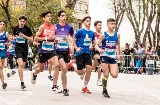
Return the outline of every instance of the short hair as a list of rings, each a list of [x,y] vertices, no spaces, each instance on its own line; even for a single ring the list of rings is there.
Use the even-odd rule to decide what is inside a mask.
[[[143,44],[141,43],[138,45],[142,48],[143,48]]]
[[[41,17],[45,17],[47,14],[51,14],[51,12],[50,11],[46,11],[42,13],[41,16]]]
[[[5,22],[4,20],[0,20],[0,24],[2,22],[6,23]]]
[[[57,16],[60,17],[62,13],[67,13],[63,10],[62,10],[58,12]]]
[[[23,20],[27,21],[27,17],[23,15],[22,15],[18,17],[18,20],[25,19]]]
[[[102,21],[95,21],[94,24],[95,27],[98,23],[102,23]]]
[[[116,19],[111,18],[107,19],[107,22],[115,22],[115,20]]]
[[[85,20],[89,18],[91,21],[91,17],[89,16],[87,16],[83,18],[81,22],[83,23]]]
[[[131,46],[127,43],[124,44],[128,47]]]

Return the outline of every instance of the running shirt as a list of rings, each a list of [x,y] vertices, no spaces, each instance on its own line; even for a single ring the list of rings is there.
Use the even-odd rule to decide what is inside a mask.
[[[93,31],[89,30],[89,31],[84,29],[84,28],[80,29],[75,33],[76,44],[77,46],[78,47],[82,50],[79,52],[75,52],[75,56],[80,55],[84,53],[86,53],[90,54],[90,49],[89,48],[92,43],[95,39],[95,35]]]
[[[116,47],[118,40],[118,33],[116,32],[115,31],[113,36],[109,36],[107,32],[104,32],[104,39],[102,43],[102,48],[105,52],[102,54],[99,55],[102,56],[107,56],[111,58],[116,58]]]
[[[14,55],[15,53],[15,48],[16,42],[17,41],[13,40],[11,42],[12,45],[15,45],[13,46],[12,47],[9,51],[11,55]]]
[[[60,24],[55,24],[56,28],[56,42],[55,47],[56,51],[69,51],[69,43],[68,42],[71,34],[72,37],[74,33],[73,27],[66,23],[65,26],[61,26]]]
[[[28,51],[28,40],[24,38],[19,36],[19,34],[20,32],[29,37],[31,37],[33,35],[31,29],[27,26],[22,27],[24,28],[19,28],[19,26],[15,26],[17,27],[14,27],[13,31],[13,35],[17,36],[16,37],[16,45],[15,49]]]
[[[50,53],[55,52],[54,44],[54,40],[49,40],[51,41],[42,41],[44,42],[41,41],[40,43],[38,52],[41,53]],[[55,35],[55,31],[56,29],[54,25],[50,24],[45,24],[44,22],[44,29],[40,36],[41,37],[43,37],[51,35]]]
[[[1,35],[0,36],[0,51],[7,51],[7,46],[5,44],[7,41],[6,32],[4,31],[5,32]]]
[[[98,42],[100,35],[98,35],[95,31],[95,39],[97,43],[98,43]],[[99,47],[102,48],[102,44],[100,44]],[[94,50],[95,50],[95,49],[94,48]]]

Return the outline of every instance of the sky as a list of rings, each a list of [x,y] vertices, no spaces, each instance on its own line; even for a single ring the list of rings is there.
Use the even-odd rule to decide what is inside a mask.
[[[93,23],[95,22],[93,21],[100,20],[102,21],[102,32],[106,31],[107,29],[106,22],[108,18],[114,18],[114,13],[112,9],[112,5],[111,2],[110,4],[111,0],[89,0],[89,15],[91,16],[92,20],[92,24],[91,28],[94,32],[95,31]],[[120,41],[121,47],[124,47],[125,43],[128,43],[132,45],[133,41],[135,41],[134,37],[134,33],[131,25],[127,19],[128,18],[124,18],[124,21],[123,21],[119,30],[120,36],[121,36]]]

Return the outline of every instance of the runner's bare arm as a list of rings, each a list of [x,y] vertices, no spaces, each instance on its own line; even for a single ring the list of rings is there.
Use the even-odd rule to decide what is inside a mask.
[[[69,43],[69,48],[72,49],[73,49],[73,36],[70,35],[68,43]]]
[[[73,45],[76,50],[78,48],[76,44],[76,39],[74,35],[73,38]]]
[[[96,43],[95,48],[98,52],[99,50],[100,52],[101,48],[99,48],[99,46],[102,42],[104,39],[104,35],[102,33],[99,38],[98,43]]]
[[[44,25],[41,25],[39,28],[38,33],[37,31],[36,35],[34,39],[34,41],[38,42],[39,41],[44,41],[45,39],[45,37],[40,37],[40,36],[44,29]]]
[[[118,38],[117,47],[117,55],[120,55],[120,34],[118,34]]]

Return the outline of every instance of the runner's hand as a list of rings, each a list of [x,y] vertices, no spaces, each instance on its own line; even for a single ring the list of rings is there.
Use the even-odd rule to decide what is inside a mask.
[[[91,44],[89,48],[92,52],[93,49],[93,46]]]
[[[25,37],[25,35],[24,34],[20,32],[19,35],[21,37]]]
[[[70,49],[70,53],[73,54],[74,52],[74,48],[72,47],[68,48]]]
[[[47,40],[54,40],[55,39],[55,35],[49,35],[47,38]]]
[[[120,56],[118,55],[116,55],[116,59],[119,61],[120,60]]]
[[[80,48],[76,48],[76,52],[80,52],[82,50]]]
[[[104,52],[104,50],[102,49],[98,52],[101,54],[105,53]]]

